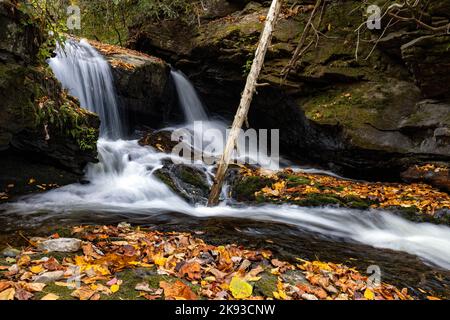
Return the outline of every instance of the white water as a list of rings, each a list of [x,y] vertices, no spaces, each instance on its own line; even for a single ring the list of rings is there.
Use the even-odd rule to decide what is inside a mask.
[[[56,51],[56,57],[49,59],[49,64],[58,79],[71,95],[78,98],[82,107],[98,114],[101,120],[101,132],[102,136],[112,139],[116,139],[122,137],[123,131],[115,91],[113,84],[111,71],[108,63],[85,39],[78,42],[74,40],[67,40],[64,47],[58,45]]]
[[[100,138],[98,144],[100,163],[89,165],[86,171],[86,177],[91,183],[87,185],[75,184],[45,193],[24,198],[16,203],[8,204],[5,208],[7,212],[27,215],[40,211],[45,211],[58,213],[83,211],[94,212],[138,213],[149,217],[150,222],[152,215],[167,212],[177,212],[196,217],[231,217],[289,224],[311,232],[322,234],[342,240],[353,241],[379,248],[383,248],[406,252],[419,256],[427,262],[432,263],[446,269],[450,269],[450,228],[426,223],[413,223],[384,211],[363,211],[340,208],[304,208],[290,205],[235,208],[223,204],[214,208],[190,205],[171,191],[168,187],[153,176],[154,170],[161,167],[163,158],[167,158],[166,154],[158,153],[151,147],[140,147],[136,141]],[[184,83],[178,83],[177,89],[186,91],[180,101],[184,109],[191,109],[192,113],[186,112],[188,120],[191,114],[206,114],[201,103],[190,96],[195,91]],[[205,121],[210,125],[224,130],[224,123]],[[82,68],[86,64],[75,60],[72,72],[77,73],[76,66]],[[57,75],[63,73],[59,64],[52,63]],[[183,77],[174,76],[175,81],[188,81]],[[84,59],[77,52],[71,59]],[[70,87],[70,73],[66,73],[65,77]],[[88,44],[82,44],[83,52]],[[114,124],[106,130],[115,128]],[[191,123],[185,126],[193,128]],[[176,159],[180,161],[186,161],[181,158]],[[88,70],[98,70],[94,67]],[[99,93],[106,92],[100,89]]]
[[[202,103],[195,90],[192,84],[182,72],[172,70],[171,75],[174,81],[178,96],[178,99],[183,110],[187,123],[192,123],[195,121],[207,121],[208,117],[203,107],[202,108]]]

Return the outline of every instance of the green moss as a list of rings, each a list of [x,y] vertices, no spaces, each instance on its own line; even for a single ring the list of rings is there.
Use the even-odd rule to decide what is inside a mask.
[[[72,99],[65,95],[61,95],[62,103],[60,106],[54,99],[48,99],[39,103],[35,110],[35,123],[36,127],[48,124],[51,129],[59,130],[60,133],[70,137],[76,141],[81,150],[86,151],[91,151],[96,150],[96,145],[99,133],[97,129],[91,126],[88,121],[88,112],[78,107],[77,103]]]
[[[291,175],[289,176],[288,176],[286,180],[287,182],[287,187],[290,188],[295,187],[301,185],[308,185],[312,182],[309,179],[302,177]]]
[[[295,204],[302,206],[315,206],[334,205],[344,205],[344,203],[337,197],[331,195],[319,194],[308,194],[305,199],[295,201]]]
[[[234,186],[233,191],[235,198],[239,201],[250,201],[255,200],[255,192],[260,191],[263,187],[271,186],[274,182],[274,180],[269,178],[253,176],[248,176],[250,177],[245,177],[239,180]]]
[[[263,273],[262,272],[261,279],[255,282],[254,285],[253,289],[254,295],[264,296],[269,297],[273,297],[273,292],[277,290],[277,286],[278,280],[277,276],[273,275],[267,271]]]
[[[184,182],[197,187],[206,191],[209,190],[209,187],[205,180],[205,178],[201,173],[194,169],[189,167],[183,166],[180,171],[180,179]]]
[[[70,295],[76,289],[70,289],[66,287],[62,286],[59,286],[53,283],[49,283],[41,292],[36,292],[33,298],[35,300],[39,300],[43,298],[46,295],[51,293],[57,295],[59,298],[59,300],[76,300],[76,298]]]
[[[165,184],[175,192],[179,193],[178,192],[178,190],[175,185],[175,184],[168,173],[159,169],[154,172],[154,174],[159,180]]]
[[[110,295],[102,295],[100,300],[144,300],[144,298],[139,296],[139,291],[135,290],[136,285],[143,280],[137,277],[135,273],[132,269],[128,269],[119,273],[116,275],[117,279],[118,279],[123,281],[120,287],[119,291]]]

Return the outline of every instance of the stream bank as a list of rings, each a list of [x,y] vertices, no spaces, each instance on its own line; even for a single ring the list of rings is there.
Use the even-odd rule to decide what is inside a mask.
[[[135,228],[126,223],[120,223],[118,227],[95,225],[82,227],[78,226],[48,230],[49,237],[42,233],[37,237],[29,237],[29,242],[22,240],[24,251],[19,251],[11,258],[13,250],[9,249],[10,259],[0,258],[0,265],[11,268],[12,263],[16,262],[16,272],[5,270],[0,272],[4,284],[21,275],[22,280],[19,284],[21,288],[29,291],[27,282],[33,279],[56,273],[56,270],[63,270],[65,275],[48,282],[45,290],[40,289],[31,291],[35,296],[28,296],[28,299],[39,299],[49,293],[56,294],[59,299],[90,299],[95,293],[100,295],[94,299],[171,299],[165,287],[161,290],[161,280],[172,284],[181,279],[194,293],[189,299],[212,299],[220,292],[218,297],[223,299],[238,298],[234,295],[232,279],[239,277],[250,284],[253,289],[248,293],[256,299],[342,299],[367,299],[371,300],[410,299],[409,294],[416,298],[438,299],[432,293],[446,299],[448,293],[442,293],[441,289],[428,289],[432,283],[422,278],[419,289],[413,285],[414,279],[405,277],[408,289],[401,290],[386,284],[387,278],[401,285],[406,284],[400,279],[390,279],[391,275],[382,273],[382,287],[367,287],[368,276],[344,265],[323,262],[316,259],[308,261],[304,254],[297,255],[300,251],[292,252],[287,257],[277,250],[279,244],[267,238],[252,245],[245,240],[239,240],[237,245],[230,245],[229,239],[213,240],[217,234],[214,230],[198,229],[193,234],[180,232],[162,232],[146,227]],[[38,249],[47,240],[58,242],[61,237],[78,238],[84,241],[69,253],[47,252]],[[73,265],[81,268],[81,289],[67,287],[66,278],[70,276]],[[170,247],[172,251],[158,252],[157,247]],[[359,264],[358,259],[350,259],[346,262],[351,265]],[[141,248],[140,241],[146,242],[145,248]],[[113,288],[116,282],[120,288]],[[84,297],[84,293],[90,293],[88,297]],[[34,230],[35,235],[42,231]],[[31,266],[30,272],[24,272]],[[243,233],[244,239],[249,236]]]

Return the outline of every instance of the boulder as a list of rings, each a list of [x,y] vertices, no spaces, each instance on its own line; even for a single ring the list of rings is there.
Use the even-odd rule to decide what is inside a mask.
[[[77,252],[81,247],[81,245],[82,241],[78,239],[72,238],[60,238],[56,239],[53,239],[44,241],[40,243],[39,242],[38,248],[43,251],[54,252]]]
[[[206,204],[209,193],[209,186],[207,174],[202,167],[197,167],[193,165],[175,164],[168,160],[163,168],[156,170],[154,174],[160,181],[164,183],[176,193],[183,198],[193,204]]]

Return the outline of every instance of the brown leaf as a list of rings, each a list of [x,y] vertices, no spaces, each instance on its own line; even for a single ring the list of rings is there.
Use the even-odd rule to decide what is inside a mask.
[[[92,257],[96,259],[98,259],[102,258],[102,256],[96,252],[96,251],[92,243],[88,243],[82,246],[82,248],[83,252],[85,256]]]
[[[41,292],[44,288],[47,285],[44,283],[33,283],[19,282],[19,285],[25,290],[31,292]]]
[[[0,293],[0,300],[13,300],[14,298],[15,293],[15,289],[13,288],[9,288],[1,292]]]
[[[76,290],[71,293],[71,296],[75,297],[81,300],[88,300],[96,293],[88,287],[84,286]]]
[[[28,266],[31,262],[31,260],[30,256],[26,255],[22,255],[24,256],[21,256],[17,263],[18,266],[20,267],[24,266]]]
[[[181,277],[184,277],[186,273],[187,274],[187,278],[191,280],[197,280],[201,278],[200,271],[201,273],[201,267],[199,263],[197,262],[193,262],[191,263],[187,263],[183,265],[180,269],[179,273]]]
[[[95,294],[91,296],[90,300],[96,300],[94,301],[100,300],[101,297],[99,293],[95,293]]]
[[[11,287],[12,283],[13,282],[7,281],[0,281],[0,292],[1,292],[6,289],[10,287]]]
[[[17,289],[16,287],[15,298],[18,300],[27,300],[31,299],[34,295],[31,293],[19,287]]]
[[[48,294],[41,298],[41,300],[57,300],[59,299],[59,295],[58,297],[57,295],[52,293],[48,293]]]
[[[58,261],[53,257],[52,257],[41,265],[49,271],[53,271],[62,270],[64,269],[64,267],[60,265]]]
[[[166,300],[197,300],[197,297],[187,285],[182,282],[178,280],[177,281],[173,283],[165,282],[167,281],[162,281],[160,282],[160,286],[164,291],[164,295]]]

